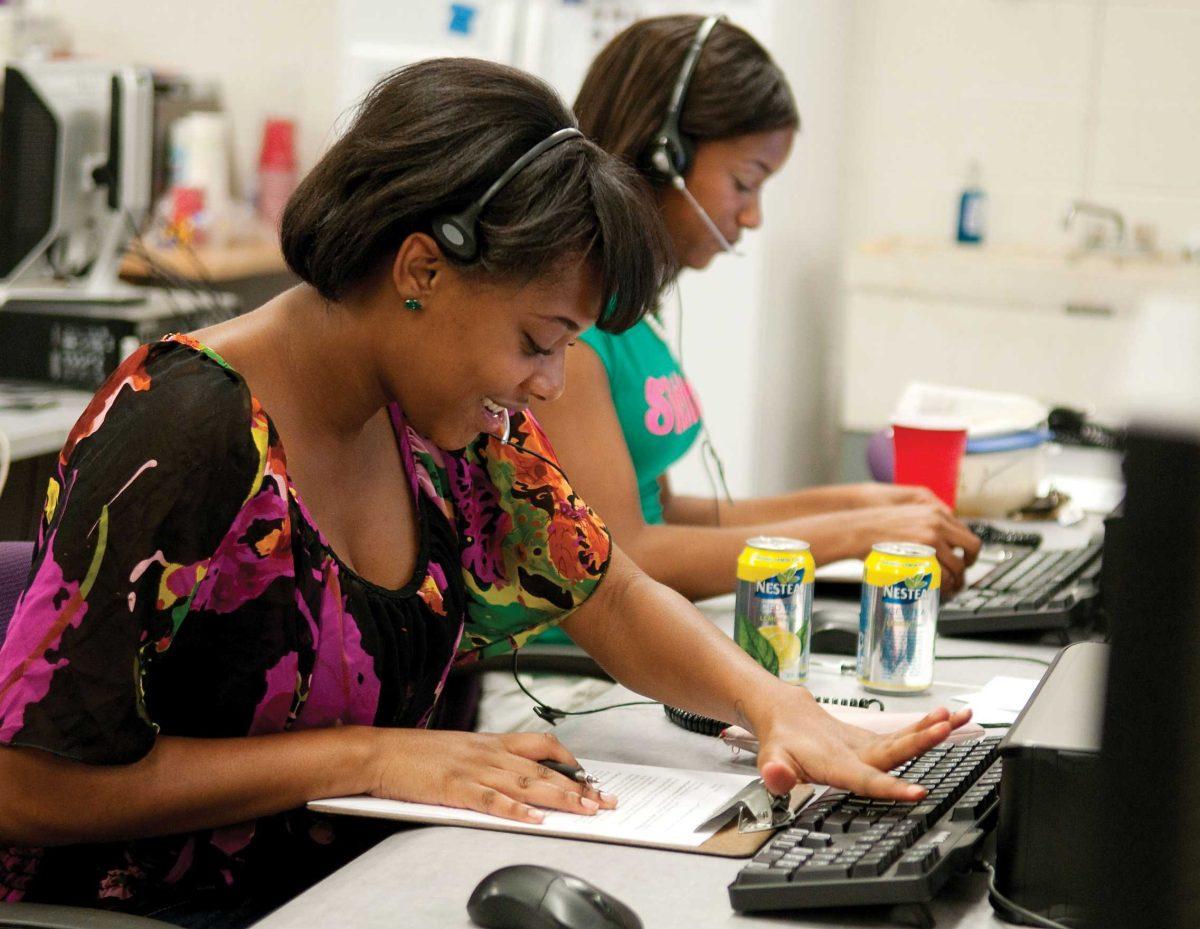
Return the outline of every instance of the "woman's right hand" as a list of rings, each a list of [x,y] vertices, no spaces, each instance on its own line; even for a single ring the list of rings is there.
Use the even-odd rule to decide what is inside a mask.
[[[931,503],[918,503],[851,510],[837,514],[840,524],[853,540],[854,551],[851,557],[867,558],[874,544],[889,541],[903,541],[919,543],[934,548],[943,573],[942,586],[944,596],[951,597],[964,586],[966,568],[976,560],[982,544],[979,538],[940,502]]]
[[[469,809],[523,822],[541,823],[545,808],[587,815],[616,807],[617,798],[577,782],[538,763],[543,759],[578,765],[573,755],[550,733],[492,734],[412,729],[372,729],[377,737],[374,788],[369,791],[371,796]]]

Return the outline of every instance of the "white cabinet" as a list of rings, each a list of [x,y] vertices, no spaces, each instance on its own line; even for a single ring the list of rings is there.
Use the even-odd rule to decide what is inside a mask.
[[[1144,261],[1120,263],[1095,256],[1077,259],[1043,254],[893,245],[860,250],[848,263],[845,314],[841,343],[842,372],[841,421],[844,431],[869,432],[885,425],[903,385],[912,380],[1027,393],[1051,405],[1068,405],[1095,412],[1100,418],[1115,419],[1120,415],[1126,354],[1139,308],[1147,297],[1163,293],[1200,294],[1200,269],[1187,265],[1168,266]]]

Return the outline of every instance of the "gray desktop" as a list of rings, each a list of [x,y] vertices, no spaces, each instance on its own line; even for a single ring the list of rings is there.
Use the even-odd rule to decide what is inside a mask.
[[[0,378],[94,389],[134,347],[171,331],[192,329],[227,318],[238,311],[236,299],[209,288],[187,287],[165,275],[165,287],[136,287],[120,281],[117,268],[130,241],[138,242],[151,208],[154,83],[145,69],[92,62],[19,62],[6,67],[0,130],[0,345]]]

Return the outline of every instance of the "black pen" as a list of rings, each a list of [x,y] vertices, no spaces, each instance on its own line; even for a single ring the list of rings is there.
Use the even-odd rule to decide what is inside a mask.
[[[548,768],[587,787],[597,788],[598,782],[594,777],[586,773],[581,766],[547,759],[543,759],[538,763]]]

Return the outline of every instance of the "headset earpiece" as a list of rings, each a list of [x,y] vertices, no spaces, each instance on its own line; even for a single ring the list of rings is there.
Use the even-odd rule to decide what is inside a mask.
[[[642,166],[644,172],[654,181],[666,184],[672,183],[676,177],[684,175],[690,169],[694,145],[669,126],[664,125],[657,134],[647,150]]]
[[[685,54],[681,69],[671,93],[667,110],[662,123],[641,157],[640,165],[644,173],[654,181],[665,184],[673,183],[687,172],[691,165],[695,144],[680,131],[680,121],[682,110],[693,73],[704,45],[715,26],[726,18],[723,14],[704,18]]]
[[[435,240],[444,251],[456,259],[466,262],[473,261],[479,254],[479,239],[477,221],[480,214],[493,197],[522,169],[545,152],[566,141],[584,135],[578,128],[568,127],[556,131],[519,157],[485,192],[482,196],[461,212],[437,215],[432,219],[431,230]]]
[[[469,210],[456,214],[446,214],[435,217],[432,222],[432,234],[442,250],[458,260],[470,262],[478,255],[478,243],[476,235],[477,210]]]

